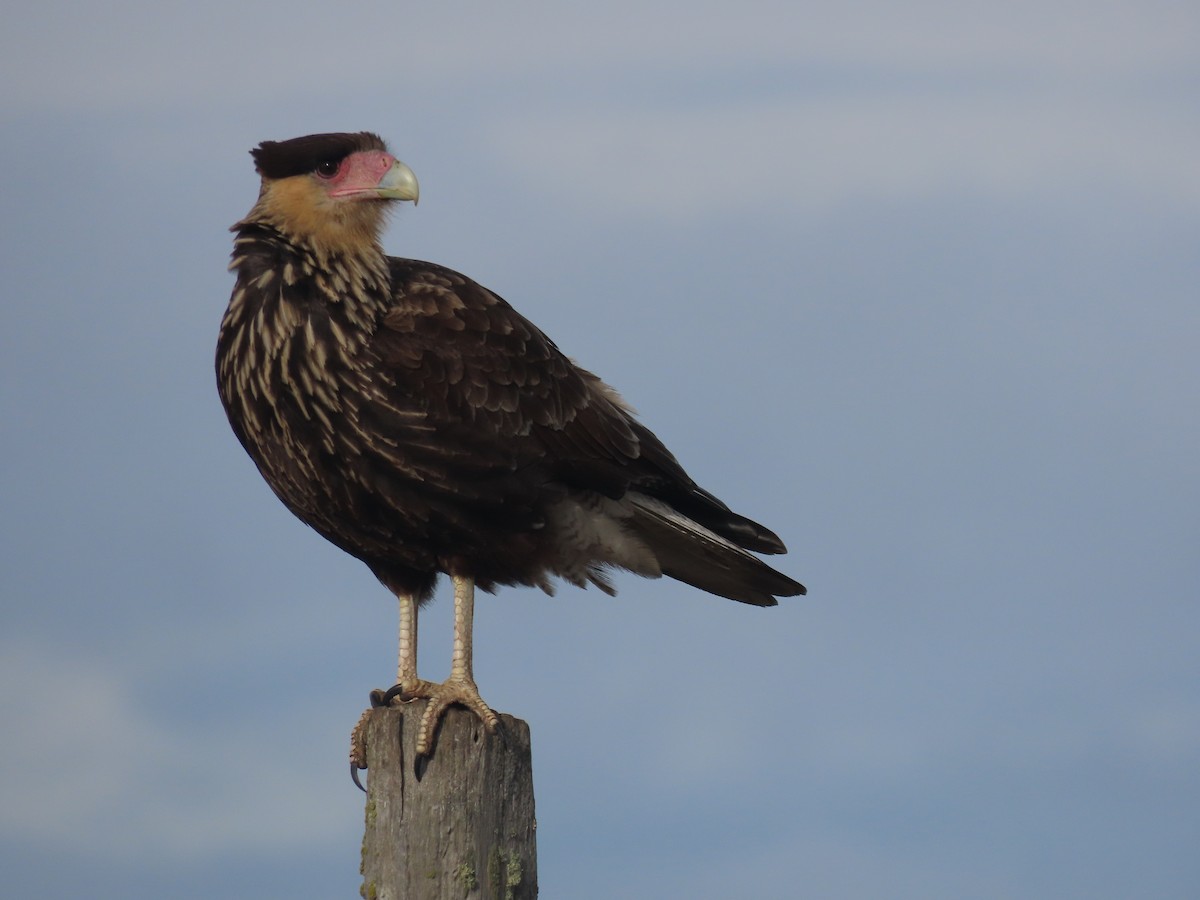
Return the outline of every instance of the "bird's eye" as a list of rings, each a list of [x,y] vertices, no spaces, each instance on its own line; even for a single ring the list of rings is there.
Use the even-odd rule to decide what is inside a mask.
[[[325,178],[331,178],[336,174],[339,168],[338,161],[326,160],[317,164],[316,171],[319,176]]]

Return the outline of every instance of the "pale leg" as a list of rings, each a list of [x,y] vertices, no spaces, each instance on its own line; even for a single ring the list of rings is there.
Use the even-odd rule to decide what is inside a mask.
[[[385,706],[420,699],[429,700],[419,724],[416,749],[419,756],[429,755],[435,730],[442,716],[451,704],[459,703],[476,714],[490,733],[499,725],[498,715],[482,700],[473,676],[473,641],[474,579],[463,576],[452,576],[454,588],[454,634],[451,673],[445,682],[437,684],[420,679],[416,673],[418,605],[412,595],[398,594],[399,606],[398,664],[396,685],[388,691],[372,691],[372,706]],[[371,710],[367,710],[352,733],[351,772],[357,785],[357,771],[366,767],[365,752],[365,729]]]
[[[413,687],[418,680],[417,671],[418,608],[413,596],[406,594],[399,594],[398,666],[396,684]]]
[[[419,694],[430,699],[421,721],[418,734],[417,751],[419,755],[429,755],[434,729],[447,708],[453,703],[459,703],[476,713],[490,732],[498,725],[498,717],[482,699],[473,677],[473,646],[474,579],[468,577],[452,576],[454,587],[454,639],[451,672],[449,678],[442,685],[429,685],[431,691]]]

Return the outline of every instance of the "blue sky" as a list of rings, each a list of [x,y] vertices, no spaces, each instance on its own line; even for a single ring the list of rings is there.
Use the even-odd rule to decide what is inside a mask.
[[[394,675],[396,605],[365,569],[295,522],[264,486],[224,422],[211,373],[216,330],[230,290],[228,226],[250,208],[257,186],[247,150],[259,141],[329,130],[378,130],[421,179],[422,205],[394,217],[388,251],[454,266],[497,291],[624,394],[702,484],[788,541],[782,564],[811,594],[759,611],[670,583],[618,578],[620,593],[504,591],[477,604],[476,671],[485,699],[532,726],[543,897],[1193,898],[1200,889],[1200,683],[1196,663],[1200,589],[1200,304],[1200,12],[1188,3],[616,3],[584,9],[555,4],[250,3],[77,5],[53,1],[8,12],[0,39],[0,145],[8,170],[0,207],[0,678],[0,869],[12,896],[71,898],[357,897],[363,798],[346,779],[346,738],[368,695]],[[450,604],[445,596],[422,619],[422,674],[442,678],[449,668]]]

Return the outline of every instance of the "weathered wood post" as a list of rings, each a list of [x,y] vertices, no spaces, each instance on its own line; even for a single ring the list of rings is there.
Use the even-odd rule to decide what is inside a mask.
[[[537,896],[536,843],[530,732],[525,722],[501,713],[501,727],[489,735],[476,715],[456,706],[447,711],[439,727],[432,756],[418,759],[415,752],[416,734],[426,700],[400,706],[375,708],[366,727],[367,796],[361,870],[363,877],[361,896],[367,900],[534,900]]]

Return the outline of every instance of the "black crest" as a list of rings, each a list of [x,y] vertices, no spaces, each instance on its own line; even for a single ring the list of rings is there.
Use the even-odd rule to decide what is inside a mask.
[[[352,153],[370,150],[386,150],[386,145],[378,135],[368,132],[352,133],[329,133],[305,136],[283,141],[264,141],[256,148],[250,151],[260,175],[274,180],[312,172],[320,164],[326,162],[337,163]]]

